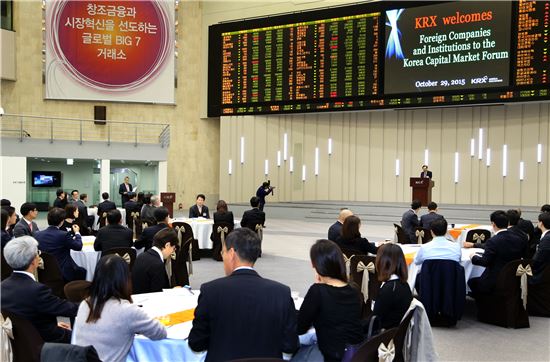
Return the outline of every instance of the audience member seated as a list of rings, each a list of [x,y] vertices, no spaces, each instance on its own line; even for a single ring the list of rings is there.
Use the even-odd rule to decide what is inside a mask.
[[[16,217],[15,208],[8,206],[8,207],[1,209],[1,245],[2,251],[5,246],[13,237],[12,225],[14,225],[16,221]]]
[[[196,198],[196,204],[190,207],[189,212],[189,218],[197,218],[199,217],[210,218],[208,206],[204,205],[205,197],[203,194],[198,194]]]
[[[550,213],[545,212],[540,214],[538,218],[538,222],[537,227],[542,231],[542,235],[535,254],[532,259],[533,277],[529,279],[530,284],[537,284],[541,282],[542,273],[547,266],[550,265],[550,235],[548,232],[550,229]]]
[[[519,227],[520,220],[526,221],[521,218],[521,212],[516,209],[510,209],[506,211],[506,214],[509,222],[508,231],[517,233],[520,237],[524,239],[526,246],[527,244],[525,252],[524,257],[527,257],[529,246],[529,235],[526,231]]]
[[[154,210],[154,216],[157,222],[157,224],[148,227],[143,230],[141,235],[139,239],[135,243],[134,247],[137,249],[143,248],[144,247],[146,251],[151,248],[153,243],[153,239],[156,233],[161,230],[168,227],[169,221],[169,210],[165,207],[159,207]]]
[[[419,226],[418,214],[420,210],[421,206],[421,202],[418,200],[413,200],[411,204],[411,208],[402,215],[401,225],[405,235],[407,243],[416,243],[415,228]]]
[[[25,203],[21,205],[20,211],[22,216],[20,221],[14,226],[13,233],[14,237],[18,237],[26,235],[33,236],[40,230],[37,225],[34,221],[38,215],[38,211],[36,205],[33,203]]]
[[[13,274],[0,284],[0,293],[2,309],[26,319],[35,326],[45,342],[69,343],[71,338],[71,332],[67,324],[57,322],[57,317],[61,316],[73,318],[77,313],[78,305],[59,298],[53,295],[51,289],[40,283],[36,282],[34,275],[39,265],[39,253],[36,240],[28,235],[11,240],[4,249],[4,256],[7,262],[13,269]]]
[[[93,281],[90,287],[90,296],[80,304],[75,325],[74,344],[82,346],[92,345],[96,350],[101,360],[106,361],[121,362],[125,361],[134,339],[135,334],[141,334],[153,340],[165,339],[167,335],[165,327],[158,321],[148,316],[144,310],[132,302],[132,287],[128,265],[121,257],[113,254],[101,258],[96,268]]]
[[[521,259],[524,256],[527,245],[524,237],[514,232],[508,231],[508,219],[506,214],[503,210],[499,210],[492,213],[490,217],[491,222],[495,235],[488,240],[485,244],[485,252],[480,256],[475,254],[475,252],[470,255],[473,264],[486,267],[481,277],[469,279],[468,284],[474,296],[479,293],[490,293],[494,288],[496,284],[497,278],[502,268],[509,262],[517,259]]]
[[[251,229],[252,231],[256,231],[256,225],[260,224],[263,226],[265,223],[265,213],[259,209],[259,199],[257,196],[253,196],[250,200],[250,204],[252,209],[245,211],[242,218],[240,223],[241,227],[245,227]]]
[[[157,292],[161,292],[163,289],[170,288],[170,282],[165,267],[165,260],[169,258],[175,252],[178,242],[178,238],[176,232],[170,228],[165,228],[155,234],[152,247],[139,255],[138,256],[132,269],[132,274],[133,290],[134,294]]]
[[[67,194],[62,190],[64,189],[58,189],[56,192],[56,199],[54,200],[53,207],[57,207],[63,209],[64,209],[68,202],[67,199]]]
[[[341,362],[346,345],[362,343],[364,337],[361,323],[362,301],[359,292],[348,284],[343,255],[337,244],[328,240],[319,240],[310,248],[310,257],[315,275],[315,283],[309,289],[302,304],[298,316],[297,329],[298,335],[305,334],[313,325],[317,338],[318,344],[302,347],[294,357],[292,361],[302,361],[301,356],[309,356],[308,360],[328,361]]]
[[[116,208],[107,212],[107,224],[104,228],[99,229],[94,243],[94,250],[103,252],[112,248],[127,247],[132,247],[133,243],[133,231],[122,225],[122,219],[121,212]]]
[[[109,193],[103,191],[102,196],[103,201],[98,204],[97,209],[98,218],[101,218],[103,214],[116,209],[116,204],[113,202],[109,200]]]
[[[78,225],[73,225],[73,234],[59,228],[63,225],[66,214],[64,210],[57,208],[52,208],[48,213],[47,218],[49,227],[46,229],[37,233],[35,237],[39,244],[39,249],[52,255],[56,258],[64,279],[68,282],[75,280],[84,280],[86,276],[86,270],[75,263],[70,254],[71,250],[81,251],[83,246],[81,237]]]
[[[80,229],[79,218],[79,212],[78,208],[75,204],[71,203],[70,203],[65,206],[65,219],[60,229],[65,230],[68,232],[73,233],[73,225],[77,225]]]
[[[352,211],[346,208],[342,208],[339,213],[339,215],[337,221],[332,225],[330,227],[328,231],[328,240],[330,240],[336,242],[341,235],[341,233],[342,227],[344,222],[347,217],[353,215]]]
[[[214,212],[213,217],[214,223],[226,222],[232,225],[234,224],[234,217],[232,212],[228,211],[228,207],[225,201],[223,200],[219,200],[216,207],[216,212]]]
[[[532,222],[528,220],[526,220],[521,217],[522,213],[521,209],[516,209],[519,215],[519,218],[517,222],[517,227],[528,235],[529,240],[531,240],[533,236],[534,230],[534,226]]]
[[[460,262],[461,258],[461,248],[458,242],[451,241],[445,238],[448,226],[447,221],[443,218],[439,218],[431,222],[431,231],[433,238],[431,242],[422,245],[415,256],[414,263],[420,266],[425,260],[438,259],[450,260]]]
[[[260,253],[260,240],[257,234],[246,228],[238,228],[228,235],[222,248],[223,263],[226,277],[202,284],[192,328],[188,340],[189,347],[195,351],[207,351],[206,361],[224,361],[241,358],[282,358],[282,353],[293,353],[298,347],[298,338],[296,332],[296,313],[294,304],[290,294],[290,288],[277,282],[260,277],[253,267]]]
[[[19,214],[18,216],[15,212],[15,208],[11,206],[11,202],[9,200],[5,199],[1,199],[0,204],[1,202],[1,209],[7,210],[10,215],[12,215],[11,211],[12,209],[15,215],[15,222],[9,227],[9,231],[12,236],[15,225],[20,221]]]
[[[359,218],[355,215],[351,215],[346,218],[343,225],[342,229],[342,233],[336,242],[343,250],[348,250],[357,254],[365,255],[369,253],[376,254],[378,249],[374,244],[369,242],[366,238],[362,237],[360,231],[361,222]]]
[[[141,209],[140,213],[140,217],[142,221],[142,222],[146,222],[151,223],[149,222],[154,221],[154,212],[155,208],[160,206],[158,196],[149,194],[148,194],[144,196],[144,203]]]
[[[408,269],[402,249],[397,244],[387,243],[380,246],[375,263],[379,281],[383,282],[378,293],[374,306],[372,314],[378,319],[380,327],[384,329],[388,329],[398,327],[405,314],[409,307],[412,300],[412,292],[407,282],[408,274]]]
[[[141,210],[141,206],[137,203],[137,197],[136,193],[132,192],[129,192],[128,195],[129,201],[125,202],[123,206],[123,207],[126,211],[126,222],[127,226],[131,229],[133,228],[133,218],[132,213],[138,212],[138,214]]]
[[[424,228],[429,229],[431,228],[431,224],[434,220],[443,219],[444,217],[438,213],[438,206],[435,202],[431,202],[429,203],[428,204],[428,213],[420,217],[419,226]]]

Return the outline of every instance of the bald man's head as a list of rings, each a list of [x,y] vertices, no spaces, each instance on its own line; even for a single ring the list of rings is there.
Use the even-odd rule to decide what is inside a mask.
[[[353,213],[351,210],[347,209],[342,209],[339,214],[338,219],[338,221],[342,223],[343,224],[346,218],[349,216],[353,215]]]

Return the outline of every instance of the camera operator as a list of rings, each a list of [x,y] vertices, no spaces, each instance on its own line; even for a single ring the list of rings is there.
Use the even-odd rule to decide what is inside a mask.
[[[257,190],[256,195],[259,199],[260,200],[259,205],[259,210],[263,211],[265,203],[265,197],[271,193],[273,195],[274,186],[270,186],[270,180],[266,181],[268,182],[263,182],[263,183]]]

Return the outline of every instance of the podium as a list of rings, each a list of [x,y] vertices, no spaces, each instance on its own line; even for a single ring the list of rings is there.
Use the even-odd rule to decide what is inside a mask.
[[[175,201],[175,193],[171,192],[162,192],[164,193],[160,193],[160,198],[163,205],[165,207],[168,209],[170,217],[174,217],[173,210],[173,205]]]
[[[432,189],[435,183],[431,179],[427,178],[411,177],[410,180],[410,185],[412,189],[412,200],[419,200],[422,204],[422,206],[427,206],[427,204],[431,202],[431,195]]]

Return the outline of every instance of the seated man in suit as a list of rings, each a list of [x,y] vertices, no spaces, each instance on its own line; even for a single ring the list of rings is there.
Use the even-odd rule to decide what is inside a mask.
[[[94,250],[103,252],[112,248],[127,247],[133,247],[133,232],[129,229],[121,224],[122,220],[121,212],[117,209],[114,209],[107,212],[107,225],[98,231],[94,244]]]
[[[252,231],[256,231],[256,225],[260,224],[263,226],[265,222],[265,213],[259,209],[259,197],[253,196],[250,200],[250,204],[253,209],[245,211],[242,218],[240,223],[241,227],[245,227],[251,229]]]
[[[431,232],[433,239],[428,243],[422,245],[416,255],[414,260],[415,264],[420,265],[426,260],[437,259],[451,260],[460,262],[461,258],[461,245],[457,242],[451,241],[445,238],[447,231],[447,221],[442,217],[431,222]]]
[[[439,219],[444,219],[443,215],[438,214],[438,206],[435,202],[431,202],[429,203],[428,204],[428,214],[422,215],[420,218],[419,226],[425,228],[430,229],[430,224],[431,226],[432,221]]]
[[[432,172],[428,170],[428,165],[424,165],[426,164],[422,165],[422,171],[420,175],[421,178],[427,178],[431,179],[432,177]]]
[[[37,225],[34,221],[38,215],[37,206],[33,203],[25,203],[21,205],[20,210],[22,217],[18,223],[14,226],[13,233],[14,237],[18,237],[26,235],[32,236],[40,230]]]
[[[115,203],[109,200],[109,193],[103,191],[102,196],[103,201],[97,205],[97,213],[99,218],[100,218],[104,215],[103,214],[116,209],[116,207]],[[99,224],[99,219],[98,222]]]
[[[13,269],[12,275],[3,281],[0,285],[1,303],[2,309],[26,319],[34,325],[45,342],[70,343],[71,331],[66,323],[57,323],[57,316],[74,318],[77,313],[78,305],[59,298],[53,295],[51,289],[40,283],[36,282],[34,275],[38,267],[40,259],[36,240],[30,236],[23,236],[10,241],[4,249],[4,256],[7,262]]]
[[[413,200],[411,204],[411,208],[402,215],[401,225],[405,235],[407,243],[416,243],[415,228],[419,226],[418,213],[421,207],[421,202],[418,200]]]
[[[196,204],[190,207],[189,212],[189,218],[197,218],[199,217],[210,218],[208,206],[204,205],[205,197],[203,194],[198,194],[196,198]]]
[[[165,207],[159,207],[154,210],[154,216],[157,222],[157,224],[148,227],[144,229],[139,239],[135,243],[134,247],[137,249],[143,248],[144,247],[146,251],[151,248],[153,243],[153,239],[156,233],[161,230],[168,227],[169,221],[169,210]]]
[[[83,246],[78,224],[72,225],[73,233],[68,232],[60,229],[63,224],[66,215],[65,210],[57,208],[52,208],[48,213],[47,217],[49,226],[48,228],[37,233],[35,237],[39,244],[39,249],[55,256],[64,278],[67,283],[74,280],[84,280],[86,276],[86,270],[75,263],[70,254],[71,250],[81,251]]]
[[[153,244],[152,248],[140,254],[137,258],[132,269],[132,277],[133,293],[136,294],[156,292],[161,292],[162,289],[171,288],[165,267],[165,260],[168,259],[175,250],[178,243],[178,238],[176,232],[168,227],[156,233],[153,240]]]
[[[344,222],[347,217],[353,215],[352,211],[346,208],[341,208],[340,211],[337,221],[332,225],[330,227],[328,231],[328,240],[330,240],[336,242],[336,241],[341,235],[342,227]]]
[[[127,226],[131,229],[133,229],[133,218],[132,213],[136,213],[135,212],[139,213],[141,211],[141,207],[139,203],[137,201],[137,194],[132,192],[128,193],[129,200],[123,205],[123,207],[126,211],[126,221],[125,219]]]
[[[538,227],[542,232],[542,236],[538,245],[535,253],[532,260],[533,277],[529,279],[529,284],[537,284],[541,282],[542,274],[544,270],[550,263],[550,235],[548,232],[550,229],[550,213],[543,212],[539,215],[538,220]]]
[[[206,361],[224,361],[243,358],[282,358],[282,353],[293,353],[299,346],[296,330],[296,313],[289,287],[274,281],[260,277],[253,267],[260,253],[260,240],[255,233],[245,228],[239,228],[229,234],[222,248],[222,256],[226,277],[202,284],[192,329],[189,335],[188,342],[190,348],[195,351],[207,351]]]
[[[514,232],[508,231],[508,219],[506,214],[503,210],[499,210],[492,213],[490,217],[491,222],[495,235],[490,238],[486,243],[483,255],[479,256],[473,252],[470,256],[473,265],[480,265],[486,267],[483,273],[480,277],[471,279],[467,282],[474,296],[479,293],[490,293],[495,287],[498,275],[504,266],[509,262],[523,257],[527,246],[525,238]]]

